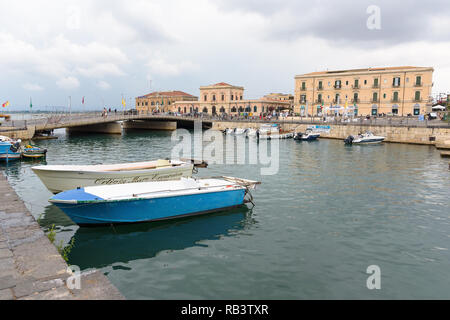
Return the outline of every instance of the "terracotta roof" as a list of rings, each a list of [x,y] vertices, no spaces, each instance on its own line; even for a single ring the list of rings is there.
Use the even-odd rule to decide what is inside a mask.
[[[222,82],[218,83],[217,83],[212,86],[232,86],[230,84]]]
[[[159,92],[153,92],[143,96],[137,97],[140,98],[146,98],[154,96],[176,97],[194,97],[194,98],[196,97],[192,95],[181,91],[161,91]]]
[[[346,73],[359,72],[384,71],[398,70],[411,69],[415,69],[420,68],[422,67],[406,66],[400,66],[398,67],[383,67],[375,68],[355,69],[341,70],[325,71],[313,72],[304,74],[301,76],[325,75],[330,74]]]

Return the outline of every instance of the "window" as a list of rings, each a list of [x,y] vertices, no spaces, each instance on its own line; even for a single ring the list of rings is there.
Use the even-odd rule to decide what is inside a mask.
[[[241,94],[240,99],[241,100],[243,100],[243,96]]]
[[[204,101],[207,101],[207,95],[204,95]]]
[[[379,84],[379,80],[380,79],[376,78],[375,77],[373,87],[376,88],[378,88]]]
[[[400,85],[400,77],[394,77],[393,80],[393,86],[395,87],[399,87]]]
[[[420,115],[420,105],[416,105],[415,104],[414,109],[413,111],[414,115]]]
[[[231,96],[231,100],[234,100],[234,96],[232,94]]]
[[[358,96],[359,98],[358,93],[354,93],[353,100],[353,102],[359,102]]]
[[[222,106],[220,109],[221,114],[222,113],[225,113],[225,108]],[[223,97],[223,96],[222,95],[222,97]]]
[[[376,92],[373,93],[372,101],[374,102],[378,102],[378,93]]]
[[[237,112],[236,107],[233,106],[231,109],[231,112],[236,112],[236,110]]]
[[[306,82],[302,82],[301,89],[301,90],[305,90],[306,88]]]
[[[364,80],[364,84],[367,85],[367,80]]]
[[[256,114],[257,110],[257,106],[254,106],[253,112],[255,112]]]
[[[339,103],[340,95],[341,94],[336,94],[335,99],[334,103],[335,101],[335,103]]]
[[[300,103],[306,103],[306,95],[301,95],[300,98]]]
[[[359,86],[359,80],[357,79],[355,79],[354,84],[354,88],[358,88]]]
[[[212,106],[212,113],[215,114],[216,114],[216,106]]]
[[[335,86],[333,86],[337,89],[340,89],[341,87],[341,80],[336,80],[335,82]],[[347,82],[348,84],[348,81]]]
[[[221,100],[224,101],[224,95],[222,93]]]
[[[392,114],[398,115],[398,105],[394,105],[392,108]]]
[[[323,85],[322,81],[319,81],[318,84],[318,89],[321,90],[323,89]]]
[[[416,86],[421,86],[422,81],[421,80],[421,76],[417,76],[416,79]]]
[[[214,94],[212,97],[212,101],[216,101],[216,96]]]
[[[322,102],[322,94],[318,94],[318,98],[317,102],[320,103]]]
[[[421,99],[421,92],[420,91],[416,91],[415,94],[415,101],[420,101]]]
[[[346,81],[346,85],[350,84],[348,83],[350,82]]]
[[[387,96],[385,92],[383,95],[383,99],[386,99]]]
[[[248,106],[245,108],[245,112],[251,112],[251,108],[252,107]]]
[[[244,110],[242,106],[239,106],[239,109],[238,109],[241,114]]]
[[[395,102],[399,101],[399,93],[398,92],[394,92],[393,95],[393,101]]]
[[[371,114],[373,115],[377,115],[378,111],[377,113],[378,108],[376,106],[374,107],[373,105]]]
[[[208,113],[208,108],[206,107],[204,107],[202,112],[204,113]]]

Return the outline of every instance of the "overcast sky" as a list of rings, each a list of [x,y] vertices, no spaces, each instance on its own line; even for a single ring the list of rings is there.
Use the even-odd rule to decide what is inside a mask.
[[[33,106],[66,106],[71,95],[73,108],[81,107],[81,99],[85,97],[85,108],[120,107],[122,93],[127,99],[127,107],[134,106],[134,97],[156,90],[180,90],[199,96],[199,86],[225,82],[246,87],[245,98],[257,98],[272,92],[294,93],[294,75],[324,70],[406,65],[435,67],[433,93],[450,92],[450,4],[448,0],[422,1],[311,0],[307,1],[281,0],[116,0],[78,1],[62,0],[16,0],[0,2],[0,103],[10,100],[10,110],[28,106],[32,96]],[[378,7],[380,20],[376,19]]]

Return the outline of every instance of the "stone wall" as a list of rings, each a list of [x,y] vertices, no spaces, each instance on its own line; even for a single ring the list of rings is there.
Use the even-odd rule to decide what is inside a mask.
[[[374,134],[384,136],[386,137],[386,142],[417,144],[434,145],[444,143],[445,141],[450,140],[450,128],[437,128],[386,126],[366,126],[347,124],[339,124],[341,125],[330,124],[330,132],[321,134],[321,138],[340,139],[344,139],[350,135],[355,135],[361,132],[370,131]],[[213,129],[219,130],[223,130],[227,128],[259,128],[263,123],[225,122],[213,122]],[[284,131],[294,131],[301,132],[311,125],[305,124],[282,124],[281,126]]]

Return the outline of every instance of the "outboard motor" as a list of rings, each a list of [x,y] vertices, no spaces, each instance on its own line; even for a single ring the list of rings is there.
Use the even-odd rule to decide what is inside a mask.
[[[17,141],[16,142],[11,144],[10,150],[15,153],[18,152],[19,148],[20,150],[20,141],[21,140]]]
[[[301,140],[301,139],[303,135],[303,133],[296,133],[295,137],[294,135],[294,140]]]
[[[351,145],[353,143],[354,137],[351,135],[347,137],[344,141],[345,144]]]

